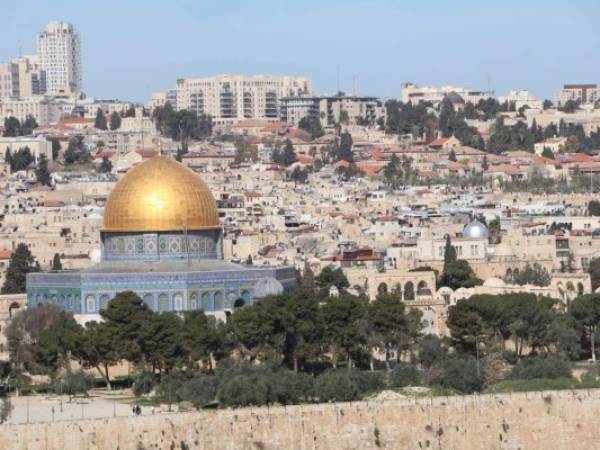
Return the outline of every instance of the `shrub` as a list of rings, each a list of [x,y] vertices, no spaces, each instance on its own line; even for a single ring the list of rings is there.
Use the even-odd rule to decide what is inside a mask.
[[[298,373],[288,370],[280,370],[270,373],[269,392],[269,398],[271,402],[276,402],[284,405],[289,404],[294,404],[298,403],[303,399],[308,399],[314,396],[314,381],[312,377],[303,373]]]
[[[65,394],[70,396],[86,394],[88,390],[92,386],[94,378],[85,372],[79,370],[68,373],[62,378],[57,380],[54,386],[55,393]]]
[[[224,406],[238,407],[251,405],[260,406],[268,403],[269,386],[265,374],[258,374],[259,370],[255,370],[248,368],[243,368],[240,370],[230,370],[226,372],[227,374],[222,380],[218,388],[217,396],[220,404]]]
[[[418,385],[421,381],[421,377],[419,372],[415,366],[403,362],[399,362],[394,368],[391,372],[389,376],[389,382],[390,386],[395,387],[403,387],[413,385]]]
[[[364,394],[368,392],[378,391],[385,388],[386,384],[383,377],[381,372],[361,371],[355,370],[350,372],[350,377],[352,381],[356,384],[359,390],[360,394]]]
[[[449,388],[468,393],[481,390],[483,387],[483,367],[480,367],[480,376],[478,376],[477,363],[476,359],[471,356],[452,356],[443,361],[438,364],[439,372],[433,380],[433,384],[437,384],[442,387]]]
[[[183,400],[191,402],[196,408],[200,408],[215,401],[216,397],[218,381],[215,376],[198,376],[185,381],[181,387],[177,391],[177,396]]]
[[[156,380],[155,375],[149,372],[146,371],[142,372],[136,377],[132,387],[133,393],[137,396],[145,395],[150,393],[154,388],[156,384]]]
[[[535,356],[522,359],[512,368],[511,375],[511,379],[528,379],[541,378],[546,379],[571,378],[571,367],[569,361],[559,355],[549,354],[544,356]]]
[[[162,376],[160,382],[156,387],[156,396],[159,400],[169,404],[183,400],[178,393],[179,388],[185,383],[186,377],[184,373],[180,372],[171,372]]]
[[[222,381],[219,385],[217,394],[220,404],[227,406],[235,406],[262,405],[274,403],[287,404],[297,403],[303,399],[307,399],[313,396],[313,380],[309,375],[296,373],[286,369],[270,367],[266,365],[259,366],[244,366],[237,368],[230,368],[220,373],[219,377]]]
[[[317,378],[315,384],[315,393],[321,402],[338,401],[353,401],[360,397],[361,391],[352,374],[345,370],[332,370],[324,373]]]

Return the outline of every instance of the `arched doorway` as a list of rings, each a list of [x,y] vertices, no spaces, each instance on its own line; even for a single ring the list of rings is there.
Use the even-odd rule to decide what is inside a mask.
[[[386,283],[383,282],[379,284],[377,290],[379,295],[388,293],[388,288]]]
[[[246,301],[242,298],[241,297],[236,300],[235,301],[233,305],[234,309],[243,307],[246,303]]]
[[[13,310],[21,309],[19,308],[21,307],[20,304],[18,302],[14,302],[10,304],[8,311],[9,313],[9,317],[12,318]]]
[[[414,284],[411,280],[405,284],[404,289],[404,300],[415,300]]]

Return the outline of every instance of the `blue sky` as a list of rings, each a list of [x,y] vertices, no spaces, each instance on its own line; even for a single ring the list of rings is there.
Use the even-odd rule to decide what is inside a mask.
[[[0,8],[0,61],[18,55],[20,46],[24,54],[35,52],[35,35],[51,20],[65,20],[73,23],[82,35],[85,92],[89,95],[146,101],[150,92],[173,87],[176,78],[232,73],[263,73],[309,75],[313,78],[315,90],[320,93],[335,92],[339,65],[341,89],[351,93],[355,76],[358,92],[387,97],[398,97],[402,81],[412,81],[418,84],[454,84],[486,89],[490,78],[492,88],[501,96],[511,89],[528,89],[540,97],[551,97],[564,82],[600,82],[600,27],[594,24],[600,16],[600,3],[594,0],[546,1],[395,0],[220,0],[120,0],[21,0]]]

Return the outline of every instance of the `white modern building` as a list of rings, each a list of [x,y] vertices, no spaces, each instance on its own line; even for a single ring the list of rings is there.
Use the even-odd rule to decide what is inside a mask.
[[[556,100],[558,106],[563,106],[567,101],[571,100],[576,101],[583,105],[589,104],[593,104],[599,100],[600,100],[600,90],[596,84],[567,84],[557,93]]]
[[[363,124],[374,124],[380,118],[385,116],[385,108],[382,101],[375,97],[365,96],[353,96],[341,95],[337,96],[305,96],[285,97],[280,100],[280,117],[282,121],[295,126],[305,117],[318,118],[322,127],[331,127],[341,123],[350,125]]]
[[[0,98],[18,98],[42,95],[45,91],[45,72],[40,69],[37,61],[37,57],[34,55],[16,58],[6,63],[0,64]]]
[[[477,104],[480,100],[490,98],[495,98],[494,92],[490,91],[475,90],[469,88],[453,86],[449,85],[440,87],[424,86],[419,86],[413,83],[407,82],[402,85],[400,98],[403,103],[411,103],[415,105],[421,102],[429,102],[436,106],[449,94],[456,94],[462,98],[465,103],[469,103]]]
[[[527,90],[514,90],[510,91],[507,97],[500,97],[498,102],[502,103],[505,101],[515,104],[515,109],[518,110],[523,107],[526,107],[532,109],[543,109],[543,101],[531,95],[531,93]]]
[[[246,119],[279,120],[279,102],[280,98],[307,95],[312,95],[312,80],[307,77],[261,75],[252,76],[240,75],[219,75],[215,77],[183,79],[177,80],[175,100],[168,90],[164,95],[153,94],[152,103],[158,105],[162,102],[168,101],[177,110],[190,110],[200,114],[211,114],[215,125],[226,124]]]
[[[37,36],[37,54],[41,69],[45,71],[46,77],[46,92],[50,95],[79,95],[82,91],[81,41],[79,35],[70,23],[54,21],[47,24],[46,29]]]

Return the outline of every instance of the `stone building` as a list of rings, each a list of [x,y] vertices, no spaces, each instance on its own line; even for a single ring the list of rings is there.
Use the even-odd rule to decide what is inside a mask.
[[[268,293],[292,289],[295,284],[295,271],[292,267],[262,268],[233,264],[223,260],[222,233],[215,201],[211,192],[199,176],[181,164],[159,155],[138,165],[118,182],[107,200],[101,232],[101,262],[80,271],[63,271],[29,274],[27,278],[28,307],[50,302],[58,304],[64,309],[83,316],[82,320],[93,320],[118,292],[132,290],[154,311],[182,311],[199,309],[222,318],[236,307],[252,304],[255,299],[265,295],[264,289],[254,289],[257,283],[270,286]]]

